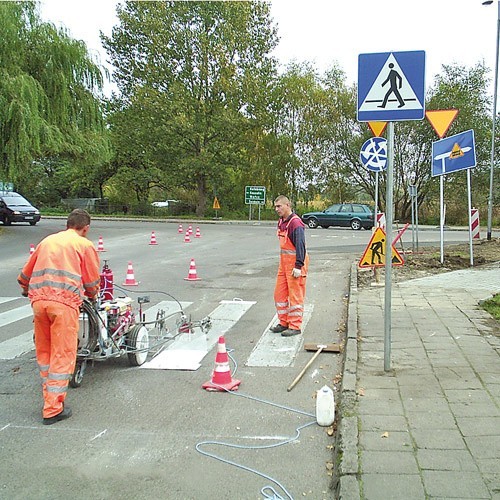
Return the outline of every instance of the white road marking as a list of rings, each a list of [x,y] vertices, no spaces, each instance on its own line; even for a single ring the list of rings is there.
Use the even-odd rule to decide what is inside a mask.
[[[30,304],[22,306],[2,313],[0,313],[0,328],[9,324],[31,316],[32,314],[32,309]]]
[[[220,304],[209,316],[213,325],[207,334],[200,331],[193,333],[187,333],[179,336],[162,351],[150,361],[141,366],[141,368],[155,369],[194,370],[198,369],[203,359],[206,355],[218,341],[218,338],[226,334],[255,302],[251,301],[235,300],[231,301],[221,301]]]
[[[0,359],[4,360],[13,359],[21,355],[29,352],[34,349],[33,334],[33,330],[30,331],[2,342],[0,344]]]
[[[277,323],[277,316],[275,315],[252,351],[246,363],[246,366],[261,367],[283,367],[292,366],[294,360],[303,340],[303,335],[298,335],[290,337],[283,337],[279,334],[274,333],[269,330],[271,326]],[[314,304],[305,304],[302,326],[303,331],[312,315]]]

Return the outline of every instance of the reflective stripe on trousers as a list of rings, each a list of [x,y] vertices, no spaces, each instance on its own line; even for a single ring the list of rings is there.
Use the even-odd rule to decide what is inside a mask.
[[[71,378],[75,368],[79,323],[79,311],[65,304],[43,300],[33,302],[36,355],[42,381],[42,388],[44,401],[43,418],[49,418],[61,412],[67,391],[68,382]]]

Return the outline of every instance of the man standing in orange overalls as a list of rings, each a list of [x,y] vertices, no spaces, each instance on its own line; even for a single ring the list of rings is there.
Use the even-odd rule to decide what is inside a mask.
[[[274,202],[274,207],[279,217],[278,226],[278,235],[280,246],[280,258],[274,295],[275,304],[279,323],[270,329],[273,333],[281,333],[283,337],[288,337],[301,334],[301,328],[303,316],[307,271],[309,260],[306,250],[304,224],[298,215],[292,212],[290,200],[286,197],[281,195]]]
[[[17,279],[23,291],[21,295],[30,297],[34,315],[34,327],[36,356],[41,376],[44,402],[42,413],[44,425],[49,425],[70,417],[72,412],[69,407],[64,405],[68,384],[75,370],[79,325],[79,314],[84,295],[96,300],[99,289],[99,258],[93,244],[86,238],[90,225],[90,216],[85,210],[77,209],[71,212],[67,220],[67,229],[48,236],[41,241],[23,268]]]

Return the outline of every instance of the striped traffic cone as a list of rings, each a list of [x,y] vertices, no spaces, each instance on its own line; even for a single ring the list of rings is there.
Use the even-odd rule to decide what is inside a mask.
[[[200,229],[198,226],[196,229],[195,237],[197,238],[201,238],[201,234]]]
[[[197,275],[195,260],[192,258],[190,262],[190,266],[189,270],[188,275],[184,280],[193,281],[202,280]]]
[[[140,284],[135,279],[134,273],[132,265],[132,262],[128,262],[128,265],[126,279],[123,285],[128,286],[136,286]]]
[[[186,231],[184,239],[184,243],[189,243],[191,242],[189,230],[186,230]]]
[[[30,257],[35,251],[35,247],[34,244],[30,244],[30,249],[29,253]]]
[[[179,224],[178,229],[178,233],[183,233],[183,228],[182,224]]]
[[[188,231],[190,235],[193,233],[192,225],[189,225],[188,227]]]
[[[98,252],[102,252],[107,251],[104,248],[103,240],[102,236],[99,236],[98,244],[97,246],[97,250]]]
[[[152,231],[149,245],[157,245],[157,241],[156,238],[155,233],[156,232]]]
[[[215,368],[214,368],[211,380],[203,384],[202,387],[208,391],[222,391],[226,390],[228,391],[237,390],[241,382],[232,378],[230,370],[228,356],[225,345],[225,340],[223,336],[219,336],[217,351],[215,362]]]

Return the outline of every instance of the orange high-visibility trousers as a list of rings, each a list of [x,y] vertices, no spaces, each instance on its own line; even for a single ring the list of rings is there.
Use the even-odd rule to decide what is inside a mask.
[[[302,324],[306,286],[307,270],[309,258],[307,254],[305,263],[302,269],[302,275],[298,278],[294,278],[291,273],[295,263],[295,256],[281,255],[276,280],[274,299],[279,323],[292,329],[300,330]]]
[[[43,300],[33,302],[35,342],[36,356],[42,380],[42,388],[44,401],[43,412],[43,418],[50,418],[60,413],[63,409],[63,404],[66,397],[68,384],[74,372],[76,360],[79,324],[79,310],[61,303]]]

